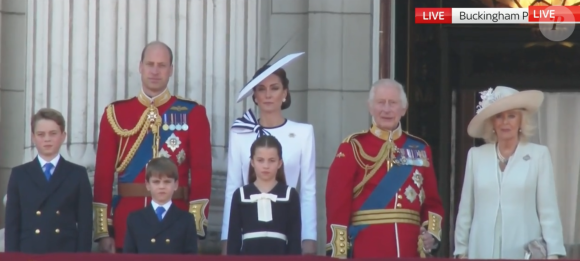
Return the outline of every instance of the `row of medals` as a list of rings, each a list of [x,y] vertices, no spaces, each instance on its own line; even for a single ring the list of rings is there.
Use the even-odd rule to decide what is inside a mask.
[[[393,163],[397,165],[415,165],[422,166],[424,162],[423,161],[423,155],[418,155],[423,153],[421,152],[408,149],[396,148],[395,152],[399,155],[394,160],[393,158]]]
[[[165,131],[169,130],[174,131],[174,130],[181,131],[187,131],[189,127],[186,122],[186,115],[184,114],[180,114],[178,118],[182,118],[182,123],[178,123],[174,120],[173,116],[178,116],[173,114],[170,115],[171,119],[171,123],[169,125],[167,119],[167,114],[165,114],[163,119],[164,123],[161,128]]]

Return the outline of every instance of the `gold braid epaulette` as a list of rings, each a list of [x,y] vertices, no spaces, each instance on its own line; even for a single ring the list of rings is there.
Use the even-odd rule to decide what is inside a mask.
[[[148,131],[148,126],[144,123],[146,123],[148,114],[148,110],[145,110],[143,114],[134,128],[130,130],[123,129],[120,127],[116,118],[115,110],[113,104],[110,104],[106,109],[107,119],[115,134],[121,137],[121,142],[120,142],[118,150],[116,163],[115,166],[117,173],[123,172],[130,162],[134,156],[137,150],[141,144]],[[122,155],[123,157],[128,141],[128,138],[124,145],[122,139],[130,137],[140,132],[135,142],[123,160],[121,161]]]
[[[424,143],[425,143],[426,146],[429,146],[429,144],[423,139],[417,136],[411,134],[405,131],[404,132],[405,134]]]
[[[351,140],[357,136],[364,134],[368,132],[368,130],[361,130],[363,131],[352,133],[354,134],[351,134],[344,139],[343,139],[342,143],[347,143],[351,142]]]
[[[383,165],[383,164],[387,164],[387,168],[390,168],[389,159],[394,158],[394,154],[396,150],[396,146],[391,142],[385,142],[375,157],[371,156],[366,153],[361,143],[356,139],[354,137],[363,133],[355,133],[346,138],[343,142],[348,142],[352,145],[353,155],[359,167],[363,169],[365,173],[362,180],[353,188],[353,196],[357,197],[362,191],[367,182],[372,178]],[[363,160],[370,162],[370,164],[366,164]]]

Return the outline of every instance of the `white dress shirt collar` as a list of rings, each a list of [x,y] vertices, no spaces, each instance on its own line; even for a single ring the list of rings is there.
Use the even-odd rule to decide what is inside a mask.
[[[151,206],[155,212],[158,207],[162,207],[166,210],[165,211],[162,215],[162,218],[164,218],[169,209],[172,204],[172,202],[171,200],[166,203],[162,205],[159,204],[152,200],[151,202]]]
[[[51,174],[55,172],[54,171],[56,168],[57,164],[59,161],[61,157],[60,154],[56,154],[58,155],[52,159],[47,161],[48,160],[43,159],[39,154],[37,157],[41,167],[43,170],[44,172],[44,167],[48,162],[52,163],[53,167],[52,171],[51,169]]]

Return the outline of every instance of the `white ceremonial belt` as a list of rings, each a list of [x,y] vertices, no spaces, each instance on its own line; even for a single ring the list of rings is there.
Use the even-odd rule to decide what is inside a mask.
[[[282,240],[287,241],[287,237],[284,234],[276,232],[263,231],[261,232],[252,232],[243,234],[242,239],[242,240],[260,238],[277,238]]]

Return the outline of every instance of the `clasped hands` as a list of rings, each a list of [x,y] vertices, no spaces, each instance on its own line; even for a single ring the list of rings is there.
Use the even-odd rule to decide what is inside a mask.
[[[437,248],[437,245],[438,243],[434,236],[427,232],[427,230],[423,227],[421,227],[420,232],[420,237],[423,242],[423,249],[425,253],[431,253],[432,250]]]

